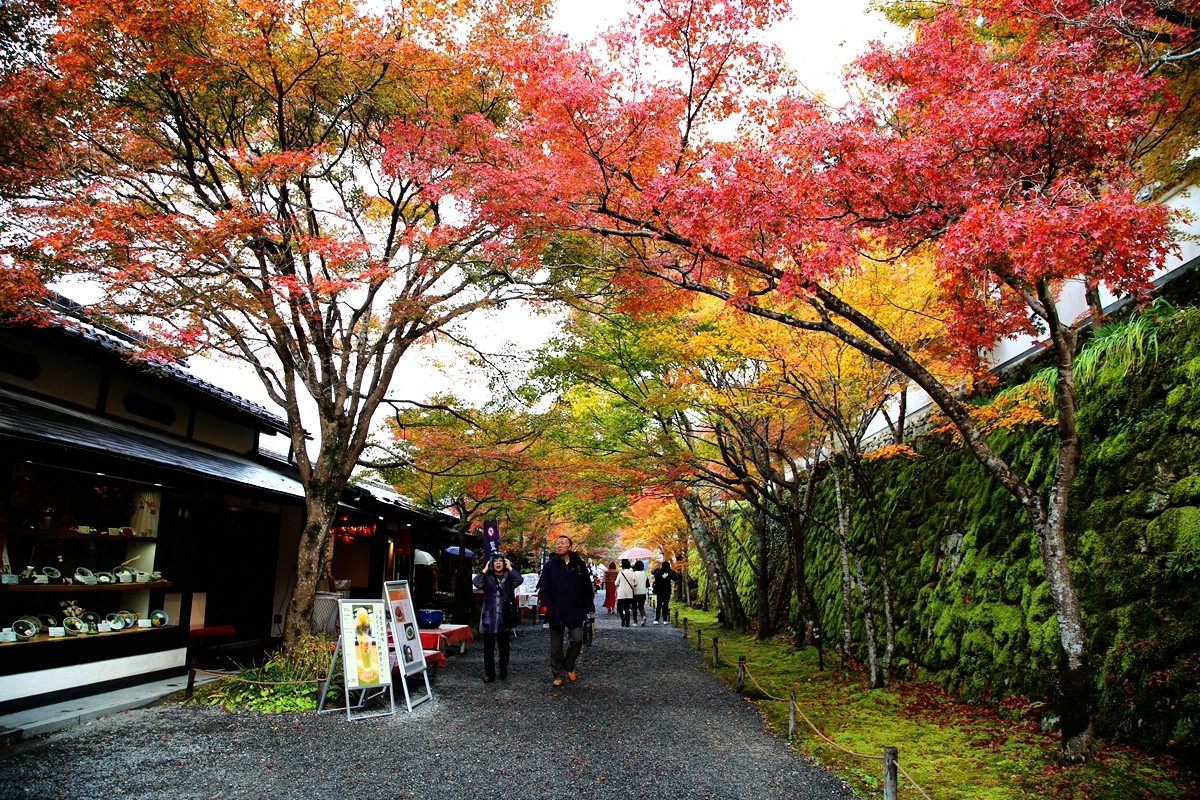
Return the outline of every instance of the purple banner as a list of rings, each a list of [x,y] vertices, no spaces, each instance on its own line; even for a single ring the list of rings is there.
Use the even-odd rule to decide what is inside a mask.
[[[500,549],[500,537],[499,524],[497,520],[485,520],[483,524],[484,532],[484,547],[485,555],[489,555],[494,552]]]

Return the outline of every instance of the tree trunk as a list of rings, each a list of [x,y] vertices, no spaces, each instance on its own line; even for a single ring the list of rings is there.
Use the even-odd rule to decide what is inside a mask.
[[[843,627],[843,649],[841,661],[843,676],[849,676],[851,671],[851,660],[853,643],[852,622],[852,582],[850,565],[848,532],[849,521],[842,495],[841,483],[836,469],[830,469],[834,479],[837,514],[837,535],[841,568],[842,617]]]
[[[774,635],[771,617],[770,594],[770,577],[771,573],[769,539],[767,527],[767,516],[760,503],[755,503],[754,526],[757,543],[757,554],[758,568],[757,572],[758,584],[756,593],[758,609],[758,628],[756,639],[765,640]]]
[[[864,627],[868,660],[870,688],[882,688],[885,684],[879,668],[877,652],[878,647],[870,588],[867,582],[860,554],[856,554],[854,560],[859,590],[863,607]]]
[[[852,609],[851,604],[852,584],[847,543],[844,538],[839,536],[838,539],[842,581],[841,580],[843,643],[841,657],[841,666],[843,677],[849,677],[851,670],[851,658],[853,642],[852,627]]]
[[[807,583],[805,550],[809,515],[819,471],[818,467],[810,466],[806,479],[805,491],[799,508],[793,508],[789,521],[791,532],[791,554],[796,594],[799,603],[801,615],[801,628],[797,637],[797,648],[807,643],[815,643],[820,647],[820,634],[821,620],[815,599]]]
[[[317,583],[321,576],[326,545],[329,538],[332,524],[336,517],[336,500],[331,504],[323,504],[312,498],[306,500],[306,517],[300,538],[297,555],[296,578],[289,602],[283,629],[284,634],[283,645],[285,652],[292,652],[302,637],[311,633],[313,610]]]
[[[697,498],[693,493],[677,496],[677,504],[687,521],[710,582],[715,591],[719,608],[723,616],[724,626],[743,632],[747,626],[747,617],[736,592],[736,586],[721,555],[720,550],[702,513]]]
[[[780,579],[779,589],[774,602],[771,615],[771,626],[774,631],[779,631],[783,624],[783,618],[789,606],[792,593],[791,575],[793,566],[790,558],[785,565],[784,572]]]

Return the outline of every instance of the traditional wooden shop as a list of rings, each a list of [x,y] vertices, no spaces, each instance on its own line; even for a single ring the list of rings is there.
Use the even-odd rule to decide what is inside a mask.
[[[279,638],[295,572],[295,560],[303,516],[303,494],[294,465],[263,441],[287,442],[285,419],[191,374],[183,364],[144,366],[128,358],[137,343],[125,333],[80,322],[61,327],[0,328],[0,625],[0,713],[184,672],[197,633],[219,627],[229,644],[264,650]],[[408,566],[402,555],[417,542],[450,543],[452,518],[418,512],[385,492],[354,488],[347,492],[343,525],[355,535],[334,545],[334,571],[344,569],[339,585],[348,595],[381,596],[383,582]]]

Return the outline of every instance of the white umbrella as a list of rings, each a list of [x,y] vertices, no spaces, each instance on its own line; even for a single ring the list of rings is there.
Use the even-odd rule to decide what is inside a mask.
[[[414,558],[414,563],[417,565],[433,565],[437,563],[436,559],[433,555],[426,551],[415,549],[413,554]]]
[[[621,559],[628,559],[632,560],[641,559],[646,559],[650,558],[654,555],[653,551],[643,547],[633,547],[622,552],[619,557]]]

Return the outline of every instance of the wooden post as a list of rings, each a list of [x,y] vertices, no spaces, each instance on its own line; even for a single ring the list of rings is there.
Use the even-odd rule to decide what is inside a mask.
[[[737,690],[740,695],[744,690],[744,685],[746,673],[746,656],[739,656],[737,679]]]
[[[686,617],[684,617],[683,622],[682,629],[684,638],[687,639],[688,635],[688,621]]]
[[[712,639],[712,663],[715,668],[719,665],[718,637],[714,636]]]
[[[897,800],[898,768],[897,770],[898,752],[897,747],[884,747],[884,800]]]
[[[697,631],[697,648],[698,652],[702,652],[702,629],[698,628]]]
[[[796,694],[793,689],[789,694],[789,712],[788,735],[789,740],[794,736],[796,713],[796,705],[795,700]]]

